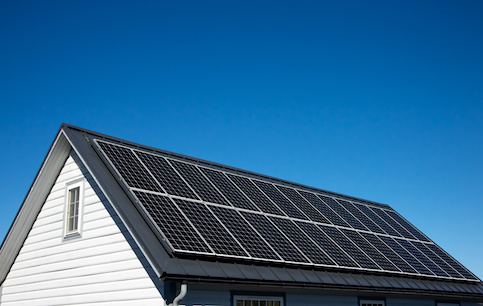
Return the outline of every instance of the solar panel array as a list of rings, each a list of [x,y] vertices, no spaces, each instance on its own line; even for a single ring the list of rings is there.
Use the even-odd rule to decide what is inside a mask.
[[[254,261],[259,262],[367,271],[424,277],[479,281],[476,277],[391,208],[346,197],[338,197],[325,192],[221,167],[204,162],[198,162],[167,154],[97,139],[96,143],[110,165],[141,205],[150,219],[174,254],[193,254]]]

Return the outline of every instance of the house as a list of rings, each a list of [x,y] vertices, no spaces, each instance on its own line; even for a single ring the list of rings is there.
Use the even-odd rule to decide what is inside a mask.
[[[422,306],[483,305],[483,284],[478,278],[391,208],[386,205],[343,195],[140,145],[63,123],[0,249],[0,305],[163,305],[167,303],[188,305],[259,306],[334,305],[351,306],[418,305]]]

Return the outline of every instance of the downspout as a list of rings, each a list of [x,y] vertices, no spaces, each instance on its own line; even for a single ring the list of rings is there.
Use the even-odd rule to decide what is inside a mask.
[[[183,281],[181,285],[180,292],[173,301],[173,302],[168,305],[169,306],[179,306],[179,302],[186,296],[187,292],[187,281]]]

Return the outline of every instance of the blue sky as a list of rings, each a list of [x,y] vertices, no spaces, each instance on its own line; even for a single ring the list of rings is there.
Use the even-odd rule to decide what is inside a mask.
[[[0,152],[0,240],[4,237],[22,202],[61,123],[65,122],[136,142],[390,205],[478,276],[483,279],[483,162],[483,32],[483,1],[261,1],[226,2],[152,1],[7,1],[0,3],[0,86],[2,146]]]

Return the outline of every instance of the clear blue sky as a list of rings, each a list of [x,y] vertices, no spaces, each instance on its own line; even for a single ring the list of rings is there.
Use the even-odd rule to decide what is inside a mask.
[[[0,5],[0,87],[2,144],[0,154],[0,241],[4,237],[61,123],[65,122],[140,143],[390,205],[481,278],[483,274],[483,1],[264,1],[218,1],[21,1],[3,0]]]

